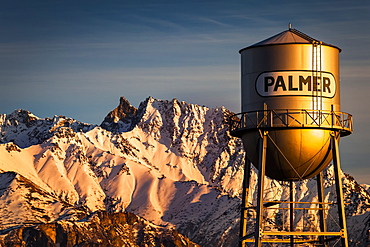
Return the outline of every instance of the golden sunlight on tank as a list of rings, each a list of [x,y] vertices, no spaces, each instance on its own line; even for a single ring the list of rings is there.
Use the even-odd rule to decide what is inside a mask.
[[[351,115],[340,112],[339,54],[341,50],[335,46],[318,41],[294,29],[289,29],[270,38],[240,50],[241,58],[241,67],[242,113],[237,115],[241,121],[233,121],[232,134],[241,138],[249,160],[257,167],[258,161],[258,149],[263,131],[268,131],[266,158],[266,175],[274,179],[291,181],[307,179],[316,175],[326,167],[332,159],[330,148],[330,136],[333,130],[339,130],[342,137],[352,132]]]

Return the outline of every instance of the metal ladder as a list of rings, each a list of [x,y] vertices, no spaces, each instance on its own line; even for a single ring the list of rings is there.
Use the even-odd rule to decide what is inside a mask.
[[[312,111],[313,109],[315,115],[315,119],[319,119],[320,118],[318,110],[319,111],[323,110],[322,93],[322,46],[320,41],[313,41],[312,44],[312,89],[311,87],[312,93]]]

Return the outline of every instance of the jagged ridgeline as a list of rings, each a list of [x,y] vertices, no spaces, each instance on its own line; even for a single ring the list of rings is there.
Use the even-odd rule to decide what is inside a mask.
[[[0,115],[0,246],[52,246],[95,245],[108,246],[213,246],[237,246],[238,238],[244,156],[241,140],[229,135],[229,118],[233,113],[223,107],[213,109],[175,100],[159,100],[149,97],[136,109],[125,98],[121,97],[119,106],[107,115],[100,126],[83,123],[67,117],[39,118],[26,110],[17,110],[8,115]],[[349,236],[351,246],[367,246],[370,226],[370,194],[351,177],[343,173]],[[285,200],[288,194],[285,183],[267,179],[266,200]],[[297,200],[316,201],[316,181],[308,180],[299,183],[295,192]],[[334,191],[331,166],[325,172],[326,179],[325,190],[327,202],[336,201]],[[285,221],[282,212],[270,209],[268,227],[272,229],[280,227]],[[297,224],[306,227],[313,227],[318,219],[312,214],[308,220],[302,215],[297,215]],[[254,197],[256,174],[252,169],[251,202]],[[254,214],[251,209],[250,221],[252,226]],[[329,227],[337,227],[333,221]],[[336,206],[332,205],[330,210],[336,210]]]

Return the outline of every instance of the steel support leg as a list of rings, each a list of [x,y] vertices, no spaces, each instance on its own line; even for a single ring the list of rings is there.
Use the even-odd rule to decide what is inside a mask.
[[[257,204],[257,214],[255,230],[255,247],[261,247],[262,245],[263,223],[262,224],[263,216],[263,198],[264,186],[265,170],[266,158],[267,140],[267,136],[268,132],[266,131],[260,131],[261,136],[259,148],[259,153],[258,174],[258,182],[257,187],[258,185]]]
[[[324,203],[325,197],[323,179],[323,174],[321,171],[317,176],[317,181],[318,195],[319,209],[320,207],[319,213],[320,232],[327,232],[327,227],[325,215],[325,207]],[[326,237],[325,236],[321,236],[319,237],[320,241],[320,244],[325,247],[328,247],[328,243],[324,240],[326,240]]]
[[[290,232],[294,232],[294,198],[294,194],[293,181],[289,181],[290,195],[290,205],[289,209],[290,221]],[[290,237],[290,246],[293,247],[294,245],[294,237],[292,234]]]
[[[240,232],[239,247],[244,247],[243,240],[244,238],[247,234],[247,221],[248,203],[249,189],[250,181],[250,177],[251,163],[247,157],[246,153],[245,155],[245,159],[244,174],[243,182],[242,199],[241,211]]]
[[[339,133],[333,132],[331,138],[331,145],[333,157],[333,161],[335,177],[336,186],[337,200],[338,209],[339,221],[340,226],[343,233],[341,239],[342,247],[348,247],[348,242],[346,220],[345,212],[344,201],[342,186],[342,182],[340,174],[341,170],[340,169],[340,160],[338,144],[339,136],[340,138]]]

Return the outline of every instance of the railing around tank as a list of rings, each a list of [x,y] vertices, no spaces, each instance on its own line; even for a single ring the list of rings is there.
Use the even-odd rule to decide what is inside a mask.
[[[266,110],[246,112],[233,115],[230,119],[231,119],[230,131],[232,135],[240,136],[241,132],[261,128],[316,128],[331,129],[341,131],[341,136],[345,136],[351,134],[353,130],[352,127],[352,115],[342,112],[314,110],[308,110],[300,109],[302,110],[288,109],[280,109],[276,110]]]

